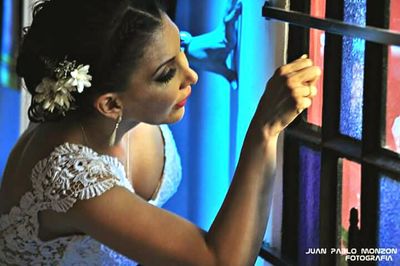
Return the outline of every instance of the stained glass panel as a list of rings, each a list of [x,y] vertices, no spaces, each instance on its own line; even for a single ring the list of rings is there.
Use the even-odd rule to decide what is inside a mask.
[[[400,46],[388,46],[388,74],[387,79],[386,112],[386,139],[385,143],[387,148],[400,154],[400,109],[398,105],[400,101]],[[400,31],[400,0],[391,0],[390,17],[390,30]]]
[[[392,261],[388,260],[382,261],[378,265],[399,265],[400,263],[400,192],[400,182],[395,180],[384,176],[380,178],[379,189],[380,194],[379,199],[379,227],[378,244],[380,248],[391,249],[395,249],[397,252],[397,254],[392,254]]]
[[[365,40],[361,39],[344,36],[343,41],[342,67],[341,96],[340,133],[358,139],[362,139],[362,115],[363,97],[364,63]],[[366,0],[345,0],[344,20],[345,22],[359,25],[365,25],[366,21]]]
[[[324,61],[325,34],[325,32],[320,30],[310,29],[310,36],[309,55],[316,65],[323,69]],[[312,105],[307,111],[307,122],[320,126],[322,126],[322,116],[323,94],[323,74],[316,85],[317,87],[318,93],[315,97]],[[311,8],[310,15],[318,17],[325,17],[326,0],[311,0]]]
[[[300,147],[300,176],[299,185],[300,189],[299,194],[299,211],[300,215],[299,228],[299,242],[298,244],[299,248],[298,261],[300,261],[306,265],[319,265],[319,257],[305,254],[308,248],[315,248],[319,247],[319,215],[320,183],[321,155],[319,152],[306,147]]]
[[[341,205],[341,218],[339,230],[340,236],[340,244],[342,248],[348,248],[348,231],[350,224],[350,213],[352,208],[357,209],[360,217],[361,205],[361,168],[360,164],[344,159],[342,161],[342,166],[341,193],[340,197]],[[357,227],[361,228],[360,227],[361,222],[359,222]]]

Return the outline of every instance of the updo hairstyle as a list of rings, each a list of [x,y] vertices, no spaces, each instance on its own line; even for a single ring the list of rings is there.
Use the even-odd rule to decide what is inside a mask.
[[[34,5],[32,25],[26,30],[17,61],[17,74],[24,79],[27,88],[31,95],[35,97],[35,90],[43,78],[54,78],[54,70],[62,60],[74,60],[79,64],[90,66],[90,74],[93,78],[91,87],[86,89],[82,94],[74,92],[75,106],[76,110],[89,110],[94,96],[104,93],[120,91],[125,89],[130,75],[138,65],[138,61],[143,54],[155,31],[162,27],[162,10],[160,4],[155,0],[40,0]],[[41,122],[62,119],[62,114],[56,110],[52,112],[43,109],[41,105],[32,100],[28,113],[30,121]]]

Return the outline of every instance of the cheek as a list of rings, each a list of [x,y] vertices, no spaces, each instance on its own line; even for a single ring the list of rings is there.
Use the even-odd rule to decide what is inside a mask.
[[[131,100],[126,107],[127,115],[138,121],[152,123],[162,123],[175,122],[180,119],[175,117],[181,117],[182,110],[178,110],[175,106],[180,97],[179,90],[179,86],[174,81],[166,86],[162,86],[147,87],[146,90],[137,91],[125,96]]]
[[[175,78],[174,80],[170,82],[167,86],[159,88],[157,88],[157,93],[154,95],[154,99],[158,99],[159,104],[165,108],[171,108],[171,106],[175,105],[180,96],[179,89],[179,83],[178,83]]]
[[[148,110],[148,111],[152,111],[153,115],[158,115],[162,116],[163,114],[166,115],[171,112],[171,108],[173,110],[177,100],[177,94],[172,91],[174,90],[168,90],[168,88],[161,88],[158,92],[151,95],[146,99],[144,103]]]

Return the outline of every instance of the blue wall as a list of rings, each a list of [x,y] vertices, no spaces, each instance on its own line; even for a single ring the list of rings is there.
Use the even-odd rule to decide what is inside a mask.
[[[193,87],[193,93],[186,107],[186,113],[184,119],[175,125],[171,126],[181,155],[183,167],[183,181],[178,193],[165,207],[191,220],[203,228],[208,230],[226,194],[230,179],[230,142],[231,138],[230,103],[229,105],[231,92],[230,85],[223,77],[211,73],[199,72],[199,83]],[[199,2],[178,1],[178,7],[176,21],[181,30],[188,30],[194,35],[200,34],[211,31],[221,22],[226,6],[226,1],[214,1],[208,0]]]
[[[15,64],[14,52],[17,46],[16,37],[20,35],[20,34],[17,30],[15,22],[20,17],[14,17],[15,14],[19,14],[15,0],[2,0],[1,32],[0,47],[1,51],[0,72],[0,181],[1,181],[7,158],[19,134],[20,114],[20,92],[9,87],[17,87],[17,85],[14,68]]]
[[[13,146],[17,139],[19,134],[20,100],[20,92],[16,90],[5,87],[0,87],[0,181],[4,169],[7,158]]]
[[[261,10],[265,0],[243,0],[243,14],[239,29],[239,48],[235,58],[238,66],[239,76],[238,89],[234,91],[224,79],[211,73],[199,72],[199,82],[193,89],[193,94],[188,103],[184,120],[171,127],[173,131],[182,159],[183,169],[183,180],[177,194],[167,203],[166,208],[192,221],[204,229],[208,229],[214,218],[226,194],[240,151],[248,126],[267,81],[271,76],[277,66],[282,64],[285,47],[283,37],[285,31],[282,25],[266,21],[261,15]],[[221,21],[228,1],[188,1],[180,0],[178,7],[176,21],[181,30],[188,30],[194,35],[205,33],[214,29]],[[270,243],[272,231],[280,230],[280,222],[271,220],[267,239]],[[281,216],[277,210],[276,217]]]

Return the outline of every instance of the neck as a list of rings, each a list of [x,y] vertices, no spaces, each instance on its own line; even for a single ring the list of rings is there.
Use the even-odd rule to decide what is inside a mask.
[[[122,147],[127,134],[129,131],[139,124],[138,122],[123,120],[121,122],[116,133],[115,145],[109,147],[109,141],[117,121],[96,113],[96,114],[85,115],[79,114],[72,114],[68,119],[73,123],[77,123],[80,127],[82,138],[82,143],[96,151],[100,153],[108,154],[112,154],[120,151]]]

